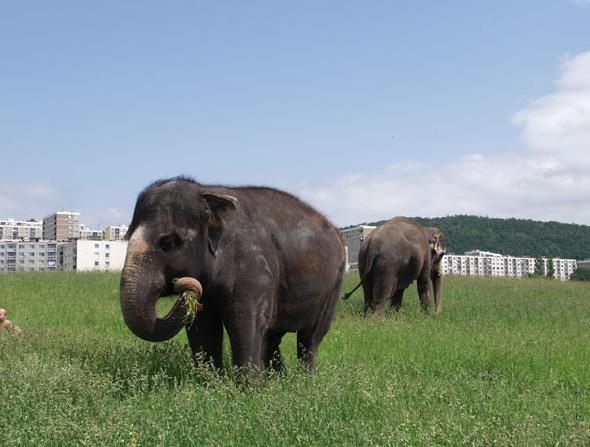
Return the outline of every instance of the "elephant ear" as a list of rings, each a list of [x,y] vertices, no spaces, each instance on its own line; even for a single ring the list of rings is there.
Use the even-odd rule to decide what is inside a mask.
[[[207,191],[207,192],[200,193],[206,204],[209,216],[209,219],[207,223],[206,232],[208,247],[211,253],[216,256],[219,242],[221,238],[225,225],[225,220],[230,213],[236,209],[238,201],[235,197],[224,194],[219,194]]]

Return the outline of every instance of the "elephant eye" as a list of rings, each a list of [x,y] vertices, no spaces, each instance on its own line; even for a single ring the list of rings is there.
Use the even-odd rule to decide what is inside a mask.
[[[158,242],[158,247],[162,250],[168,252],[174,250],[178,248],[182,245],[182,241],[176,232],[171,234],[165,235],[160,238]]]

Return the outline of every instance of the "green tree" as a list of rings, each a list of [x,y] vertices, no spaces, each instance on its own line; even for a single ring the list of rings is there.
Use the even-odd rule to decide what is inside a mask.
[[[586,281],[590,282],[590,269],[586,268],[578,267],[571,276],[570,278],[571,280],[580,281]]]
[[[535,260],[534,276],[542,277],[545,276],[544,261],[541,257],[537,257]]]
[[[547,279],[553,279],[554,277],[555,271],[553,261],[553,259],[548,259],[547,275]]]

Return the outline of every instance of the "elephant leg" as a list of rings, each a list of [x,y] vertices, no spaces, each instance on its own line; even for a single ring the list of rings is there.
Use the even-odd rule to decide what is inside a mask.
[[[225,311],[223,322],[227,330],[231,345],[233,366],[240,368],[248,368],[260,371],[263,369],[267,342],[268,329],[270,325],[270,317],[272,309],[267,304],[273,302],[269,292],[258,293],[258,299],[250,296],[236,296],[232,297],[233,305]]]
[[[395,292],[391,299],[391,307],[398,311],[400,310],[402,303],[404,291],[404,289],[400,289]]]
[[[435,306],[435,314],[440,314],[442,310],[442,278],[439,272],[432,275],[432,281],[434,298]]]
[[[264,365],[266,369],[272,369],[278,372],[284,371],[284,364],[282,355],[279,346],[284,333],[269,332],[267,335],[264,356]]]
[[[308,331],[297,331],[297,358],[299,362],[310,370],[312,370],[315,366],[315,356],[317,351],[317,347],[319,343],[316,339],[315,341],[313,334]]]
[[[370,278],[364,281],[362,285],[363,289],[364,299],[364,313],[367,314],[368,310],[371,309],[373,301],[373,297],[372,292],[373,288],[372,281]]]
[[[430,281],[429,272],[424,273],[424,270],[417,279],[417,285],[418,293],[421,305],[424,311],[427,312],[432,306],[431,282]]]
[[[374,282],[372,290],[372,301],[369,306],[365,306],[365,314],[369,312],[383,313],[385,309],[385,304],[392,296],[397,287],[397,278],[394,278],[392,274],[387,275],[383,274],[378,280]]]
[[[317,317],[313,323],[308,328],[297,331],[297,355],[298,361],[312,371],[315,366],[315,359],[318,347],[320,343],[328,331],[335,315],[336,307],[340,299],[340,283],[335,289],[327,293],[321,301],[323,304]]]
[[[241,321],[228,324],[227,328],[232,350],[232,361],[233,365],[239,368],[253,368],[257,370],[262,370],[263,366],[263,341],[265,337],[260,325],[253,319],[244,316]]]
[[[219,369],[222,367],[223,355],[223,327],[221,319],[217,317],[213,314],[205,310],[196,314],[196,317],[192,324],[186,328],[188,340],[194,357],[197,361],[203,360],[206,362],[212,363],[215,368]]]

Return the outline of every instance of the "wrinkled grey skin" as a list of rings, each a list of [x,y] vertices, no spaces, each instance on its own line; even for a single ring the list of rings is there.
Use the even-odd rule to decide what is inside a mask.
[[[128,234],[129,245],[121,280],[121,307],[126,324],[138,336],[149,341],[164,341],[176,335],[185,325],[183,321],[186,311],[179,300],[165,317],[159,318],[156,313],[156,302],[162,296],[172,294],[172,278],[188,276],[198,279],[203,286],[202,309],[192,324],[186,327],[189,343],[195,356],[210,361],[218,368],[222,366],[222,348],[224,327],[231,342],[233,364],[238,367],[249,366],[259,370],[270,367],[282,369],[282,360],[279,345],[285,332],[297,332],[297,358],[311,368],[314,364],[317,348],[332,323],[345,267],[344,245],[336,228],[324,217],[308,205],[289,194],[269,188],[203,185],[185,177],[155,182],[139,195]]]
[[[358,261],[360,275],[365,298],[365,312],[383,312],[386,300],[390,300],[391,306],[398,310],[401,306],[404,291],[415,279],[417,283],[418,293],[423,310],[428,311],[432,306],[431,284],[434,292],[435,314],[441,313],[442,307],[441,297],[442,289],[442,270],[441,262],[446,250],[443,232],[436,228],[425,227],[410,219],[403,217],[397,217],[388,221],[371,232],[361,244]]]

